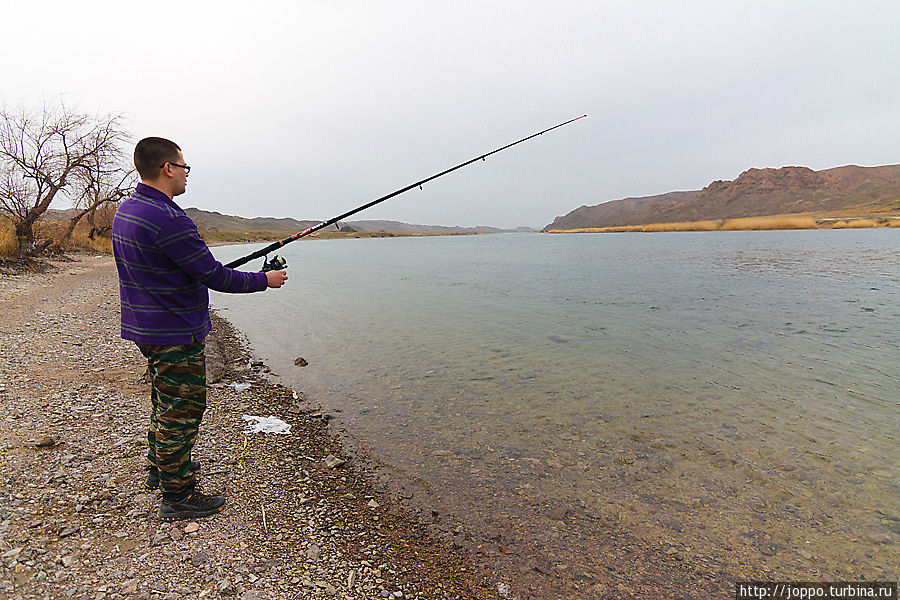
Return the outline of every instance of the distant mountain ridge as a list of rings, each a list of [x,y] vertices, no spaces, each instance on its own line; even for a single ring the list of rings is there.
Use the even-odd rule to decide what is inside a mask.
[[[732,181],[714,181],[702,190],[672,192],[654,196],[616,200],[592,206],[583,206],[555,219],[542,231],[725,219],[803,213],[824,213],[857,210],[865,213],[900,210],[900,165],[865,167],[849,165],[818,171],[805,167],[751,168]]]
[[[190,217],[201,231],[246,232],[283,232],[288,234],[299,232],[323,222],[310,220],[298,220],[291,218],[260,217],[250,218],[226,215],[213,211],[207,211],[192,207],[185,209],[185,213]],[[386,220],[363,220],[355,221],[339,222],[340,228],[334,225],[321,230],[327,232],[341,231],[360,232],[381,232],[395,234],[450,234],[473,233],[498,233],[506,230],[487,226],[463,227],[419,225]]]

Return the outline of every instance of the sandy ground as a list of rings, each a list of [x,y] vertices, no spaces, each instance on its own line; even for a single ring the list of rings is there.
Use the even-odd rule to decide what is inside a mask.
[[[0,276],[0,599],[239,598],[246,600],[318,598],[476,599],[514,597],[459,547],[437,538],[358,467],[328,430],[328,418],[306,404],[302,394],[267,380],[264,365],[254,363],[226,322],[216,318],[212,340],[208,340],[210,395],[194,459],[201,461],[201,489],[224,493],[229,499],[224,513],[201,521],[164,524],[157,517],[160,494],[143,490],[149,386],[143,376],[146,363],[133,344],[119,339],[117,280],[110,256],[81,255],[54,262],[49,273]],[[277,416],[291,425],[290,435],[248,434],[242,415]],[[234,383],[250,383],[249,389],[235,390]]]

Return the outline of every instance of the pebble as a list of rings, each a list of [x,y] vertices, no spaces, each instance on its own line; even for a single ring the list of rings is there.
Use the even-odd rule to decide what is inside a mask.
[[[219,593],[226,596],[233,595],[237,593],[237,591],[234,585],[230,579],[222,579],[217,586]]]
[[[564,506],[560,506],[552,509],[548,512],[548,516],[552,519],[557,520],[564,520],[571,511],[570,507]]]
[[[330,454],[324,458],[324,464],[327,469],[334,469],[344,465],[346,461],[332,454]]]
[[[158,546],[164,543],[168,538],[169,540],[169,535],[165,532],[156,532],[151,539],[150,546]]]
[[[201,552],[197,552],[192,555],[191,556],[190,560],[194,567],[198,567],[208,561],[208,557],[205,553]]]
[[[71,536],[80,531],[80,525],[74,525],[68,527],[63,530],[59,534],[61,538],[65,538]]]
[[[888,544],[895,541],[895,537],[891,532],[875,530],[866,530],[864,533],[864,538],[868,541],[877,544]]]

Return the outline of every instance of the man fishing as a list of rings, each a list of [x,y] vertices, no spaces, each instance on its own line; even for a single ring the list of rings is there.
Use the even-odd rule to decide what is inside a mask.
[[[147,360],[151,383],[151,415],[148,436],[148,474],[146,484],[149,489],[161,488],[164,494],[158,516],[168,521],[209,516],[221,511],[225,504],[224,496],[203,494],[196,487],[196,475],[201,465],[190,458],[206,404],[205,339],[210,330],[208,289],[232,293],[246,293],[281,287],[287,279],[286,271],[242,272],[225,267],[215,259],[201,238],[195,225],[173,199],[185,192],[190,170],[178,145],[164,138],[150,137],[139,141],[134,152],[134,164],[141,178],[132,195],[119,206],[113,221],[113,249],[119,276],[121,307],[121,337],[135,342]]]

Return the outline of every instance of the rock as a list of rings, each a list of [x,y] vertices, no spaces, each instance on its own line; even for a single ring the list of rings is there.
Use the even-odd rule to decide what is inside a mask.
[[[380,507],[380,506],[373,498],[367,505],[368,507],[372,509],[376,509]]]
[[[303,367],[308,366],[309,363],[303,358],[301,357],[297,357],[294,362],[295,366]]]
[[[888,544],[894,542],[894,537],[891,532],[878,530],[868,530],[864,532],[864,537],[867,541],[878,544]]]
[[[150,544],[152,546],[157,546],[162,544],[170,536],[165,532],[157,532],[152,538]]]
[[[254,590],[250,590],[245,592],[242,596],[242,600],[262,600],[259,592]]]
[[[68,555],[61,558],[62,565],[66,568],[70,568],[77,561],[77,557],[73,555]]]
[[[564,506],[560,506],[552,509],[547,513],[550,518],[556,520],[564,520],[571,511],[570,507]]]
[[[52,447],[56,445],[56,442],[54,438],[50,436],[43,436],[35,443],[35,447],[41,448]]]
[[[226,578],[226,579],[221,580],[217,586],[219,593],[226,596],[235,595],[237,591],[234,585],[231,580]]]
[[[321,549],[316,545],[312,545],[307,551],[307,556],[310,560],[315,561],[319,559],[321,555]]]
[[[174,527],[169,531],[169,535],[173,541],[179,541],[184,538],[184,533],[178,527]]]
[[[253,573],[262,573],[268,570],[270,567],[269,563],[264,561],[255,563],[250,567]]]
[[[59,534],[61,538],[69,537],[80,531],[80,525],[73,525],[66,528]]]
[[[198,567],[208,561],[208,555],[202,552],[197,552],[190,557],[190,560],[194,567]]]
[[[346,460],[341,459],[330,453],[324,460],[323,462],[326,468],[333,469],[337,468],[346,464]]]
[[[200,527],[199,523],[191,521],[184,528],[184,533],[188,534],[193,533],[198,531]]]

